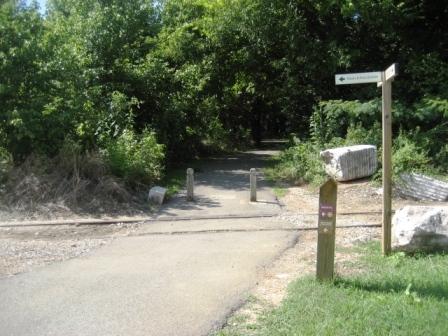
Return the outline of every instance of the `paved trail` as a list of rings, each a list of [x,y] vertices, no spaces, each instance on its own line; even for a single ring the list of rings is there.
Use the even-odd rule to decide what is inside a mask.
[[[119,238],[113,243],[91,253],[88,257],[56,263],[32,272],[17,275],[0,281],[0,335],[193,335],[207,335],[219,329],[231,312],[244,302],[246,293],[254,287],[258,279],[257,270],[272,263],[277,256],[296,241],[298,233],[287,229],[292,227],[291,223],[277,219],[274,215],[282,211],[261,173],[258,182],[258,203],[249,203],[249,169],[262,167],[262,163],[272,152],[254,151],[216,159],[204,165],[203,171],[195,175],[195,202],[186,202],[185,192],[165,203],[153,217],[158,220],[143,224],[135,236]]]

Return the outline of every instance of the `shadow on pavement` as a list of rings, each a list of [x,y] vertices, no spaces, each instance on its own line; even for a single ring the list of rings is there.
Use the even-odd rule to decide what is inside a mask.
[[[157,218],[164,217],[215,215],[256,214],[268,212],[273,212],[278,203],[275,196],[270,188],[262,170],[265,162],[269,157],[280,152],[271,150],[256,150],[233,154],[211,159],[204,164],[200,172],[195,173],[194,202],[187,202],[186,189],[169,199],[159,208],[155,215]],[[257,202],[250,202],[250,168],[257,168]]]

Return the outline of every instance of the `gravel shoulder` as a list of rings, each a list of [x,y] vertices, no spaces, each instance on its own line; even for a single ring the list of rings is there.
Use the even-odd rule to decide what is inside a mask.
[[[56,225],[32,226],[0,227],[0,279],[12,276],[16,274],[27,272],[60,261],[76,258],[81,258],[87,255],[92,251],[113,242],[118,236],[127,236],[133,234],[139,225],[138,223],[116,223],[118,224],[100,225]]]

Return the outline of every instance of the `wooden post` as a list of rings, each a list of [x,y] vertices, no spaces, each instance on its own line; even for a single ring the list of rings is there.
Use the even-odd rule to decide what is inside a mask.
[[[319,198],[318,231],[317,261],[316,276],[318,280],[329,280],[333,277],[334,269],[335,241],[336,217],[337,193],[337,182],[332,178],[321,186]]]
[[[187,171],[187,201],[194,201],[194,171],[192,168],[188,168]]]
[[[382,160],[383,200],[382,236],[382,253],[387,256],[391,251],[391,210],[392,206],[391,195],[391,146],[391,131],[392,126],[391,103],[391,93],[392,87],[391,80],[386,79],[386,72],[383,72],[382,91],[382,147],[383,145]]]
[[[251,202],[255,202],[257,201],[256,188],[256,170],[255,168],[251,168],[250,171],[250,200]]]
[[[335,81],[336,85],[355,84],[377,82],[378,86],[382,86],[382,120],[383,152],[383,165],[382,169],[383,187],[383,211],[382,234],[382,250],[383,254],[389,254],[391,251],[391,210],[392,206],[391,197],[391,143],[392,107],[391,109],[392,101],[391,94],[392,82],[399,72],[398,64],[394,63],[387,69],[383,72],[358,73],[350,74],[335,74]]]

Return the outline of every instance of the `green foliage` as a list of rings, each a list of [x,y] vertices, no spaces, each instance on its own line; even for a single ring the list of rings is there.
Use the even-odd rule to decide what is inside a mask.
[[[369,144],[377,147],[379,155],[378,161],[381,166],[382,127],[378,117],[381,113],[379,103],[376,99],[366,103],[355,101],[338,101],[321,102],[314,111],[310,123],[311,141],[294,144],[279,157],[280,162],[277,166],[278,171],[275,175],[277,179],[285,178],[305,182],[321,181],[324,175],[321,161],[318,154],[321,150],[338,147],[363,144]],[[393,138],[392,151],[392,172],[393,178],[399,178],[402,172],[418,172],[430,175],[444,174],[447,170],[445,162],[448,158],[448,145],[446,144],[448,133],[446,122],[423,131],[418,127],[413,126],[409,131],[402,130]],[[433,100],[428,99],[420,105],[420,112],[414,110],[414,118],[420,114],[426,122],[425,128],[430,124],[428,115],[434,120],[443,120],[446,107],[444,101],[439,99]],[[394,116],[404,121],[404,115],[411,113],[410,109],[395,103]],[[381,167],[374,177],[375,181],[381,181]]]
[[[430,161],[425,151],[416,143],[411,140],[407,135],[401,132],[393,141],[392,152],[392,176],[398,178],[402,172],[415,172],[426,173],[430,171],[430,167],[428,165]]]
[[[378,148],[381,144],[382,135],[381,130],[381,122],[377,121],[380,107],[377,99],[366,103],[361,103],[357,101],[339,101],[334,101],[322,102],[315,108],[310,120],[310,127],[311,141],[305,142],[296,141],[296,144],[291,147],[279,156],[281,162],[278,166],[278,170],[283,172],[284,177],[314,184],[318,184],[325,180],[326,176],[323,163],[319,156],[320,151],[326,149],[352,145],[367,144],[375,145]]]
[[[355,125],[351,124],[348,128],[347,131],[345,144],[348,146],[353,145],[367,144],[376,146],[376,148],[380,148],[382,144],[382,127],[381,122],[375,121],[372,126],[368,127],[364,127],[361,123]]]
[[[288,190],[283,188],[275,187],[274,188],[274,192],[277,196],[281,197],[285,196],[288,192]]]
[[[439,97],[431,99],[429,98],[424,99],[424,101],[426,105],[431,111],[431,112],[435,112],[442,113],[445,118],[448,118],[448,99],[442,99]]]
[[[176,161],[194,157],[208,149],[221,150],[248,144],[250,140],[258,144],[263,137],[280,137],[296,132],[303,140],[309,137],[321,147],[343,137],[347,144],[368,143],[379,145],[378,125],[381,117],[380,91],[375,85],[355,86],[335,86],[330,75],[334,73],[383,70],[393,62],[400,62],[400,75],[394,83],[393,127],[412,134],[417,123],[421,129],[411,140],[431,158],[431,164],[441,167],[448,157],[446,125],[448,88],[448,68],[446,58],[448,36],[447,9],[443,2],[415,1],[310,1],[226,0],[221,1],[145,0],[48,0],[45,18],[39,14],[36,2],[29,6],[23,0],[2,1],[0,12],[0,144],[18,161],[33,152],[53,156],[59,152],[67,138],[73,139],[84,150],[95,151],[111,137],[120,137],[125,130],[133,130],[136,134],[147,128],[156,130],[158,142],[164,145],[166,166],[175,166]]]
[[[0,123],[0,146],[5,148],[17,159],[23,160],[24,156],[33,151],[54,151],[52,139],[52,129],[57,128],[59,125],[41,115],[42,105],[48,101],[47,93],[48,88],[47,81],[48,71],[44,66],[52,52],[48,49],[48,55],[42,43],[45,33],[45,29],[43,21],[35,6],[27,7],[24,2],[11,0],[2,3],[0,9]]]
[[[448,74],[448,64],[444,58],[445,56],[438,51],[434,51],[421,55],[417,58],[412,58],[407,65],[409,74],[413,77],[413,80],[408,87],[409,93],[413,93],[412,101],[418,101],[419,98],[426,101],[426,103],[433,104],[432,108],[441,108],[446,114],[446,99],[440,99],[440,97],[447,98],[448,92],[448,86],[447,82]],[[436,97],[436,99],[430,99],[427,97]]]
[[[272,180],[288,180],[297,183],[311,183],[316,185],[319,184],[326,179],[326,174],[324,169],[324,165],[319,155],[321,149],[318,145],[308,142],[302,142],[298,141],[295,146],[293,146],[283,152],[276,158],[279,162],[274,170],[268,170],[268,177]]]
[[[125,130],[121,135],[114,139],[107,140],[104,155],[112,173],[116,176],[124,178],[132,187],[139,184],[153,185],[160,180],[163,176],[164,146],[158,143],[155,134],[148,130],[144,130],[141,135],[129,130]]]
[[[6,193],[6,189],[5,182],[7,181],[8,177],[8,173],[12,165],[12,160],[11,156],[4,148],[0,147],[0,196]]]
[[[354,140],[361,134],[354,135],[354,129],[362,130],[363,129],[369,129],[369,135],[364,138],[361,143],[365,143],[365,141],[370,140],[375,142],[374,144],[378,143],[378,126],[381,119],[381,102],[377,99],[363,103],[356,101],[344,101],[340,100],[320,102],[313,112],[310,122],[310,133],[313,140],[322,145],[331,141],[331,139],[338,137],[346,138],[350,126],[350,140]]]
[[[98,120],[95,134],[97,137],[99,142],[101,143],[103,139],[114,138],[118,136],[134,123],[134,114],[133,110],[136,105],[138,109],[140,102],[134,97],[130,99],[123,93],[117,91],[113,91],[110,96],[109,101],[109,107],[107,113],[102,118]]]

